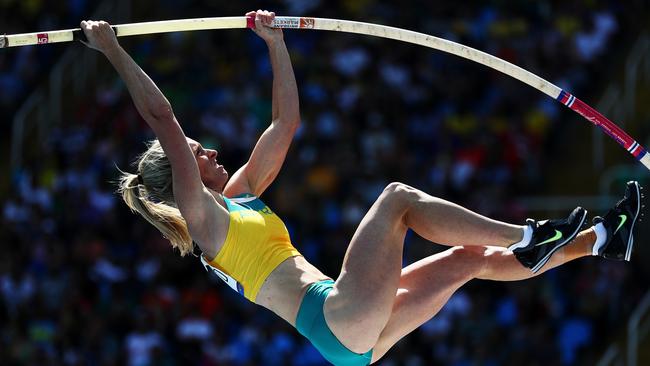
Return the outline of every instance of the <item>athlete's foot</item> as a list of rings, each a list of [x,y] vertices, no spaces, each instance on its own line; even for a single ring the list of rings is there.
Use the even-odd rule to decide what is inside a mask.
[[[610,259],[630,261],[633,245],[633,232],[635,224],[638,219],[641,208],[641,188],[637,181],[631,181],[627,183],[624,197],[603,217],[597,216],[593,218],[594,229],[597,235],[597,239],[591,254]]]
[[[587,211],[581,207],[577,207],[566,219],[536,221],[528,218],[527,223],[532,230],[532,239],[527,243],[519,243],[510,247],[509,248],[520,262],[534,273],[538,272],[548,261],[555,252],[573,240],[577,235],[581,229],[586,219]]]

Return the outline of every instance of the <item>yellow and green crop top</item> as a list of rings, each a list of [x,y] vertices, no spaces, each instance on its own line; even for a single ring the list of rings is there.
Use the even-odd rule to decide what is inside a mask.
[[[230,221],[227,236],[224,244],[215,258],[209,262],[201,254],[201,261],[205,269],[214,273],[233,289],[253,302],[266,279],[275,268],[288,258],[300,255],[291,243],[288,231],[280,218],[274,213],[258,198],[250,194],[246,194],[235,198],[228,198],[224,197],[230,217]]]

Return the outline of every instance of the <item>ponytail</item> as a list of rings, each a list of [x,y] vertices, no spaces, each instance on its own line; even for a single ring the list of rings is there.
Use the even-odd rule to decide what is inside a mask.
[[[138,213],[159,230],[165,238],[171,242],[172,246],[180,251],[181,257],[193,252],[193,242],[185,221],[175,203],[173,197],[171,167],[158,141],[155,140],[149,143],[149,148],[138,160],[140,174],[133,174],[122,172],[118,185],[118,192],[124,201],[131,210]]]

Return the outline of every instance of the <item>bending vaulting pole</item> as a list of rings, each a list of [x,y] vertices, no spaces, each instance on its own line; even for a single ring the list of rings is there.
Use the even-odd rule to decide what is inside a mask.
[[[279,28],[326,30],[360,34],[381,37],[416,44],[450,53],[490,67],[525,83],[552,97],[579,114],[603,130],[650,170],[650,153],[618,126],[585,103],[566,91],[532,73],[501,59],[470,47],[430,35],[393,27],[361,22],[320,18],[276,16],[273,26]],[[118,37],[124,36],[194,30],[254,28],[254,19],[241,16],[242,17],[220,17],[173,20],[115,25],[113,28]],[[0,48],[73,41],[85,38],[80,28],[47,32],[30,33],[0,36]]]

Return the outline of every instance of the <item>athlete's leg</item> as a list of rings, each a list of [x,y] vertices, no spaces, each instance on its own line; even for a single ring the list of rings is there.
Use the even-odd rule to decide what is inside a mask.
[[[365,216],[354,235],[345,256],[341,273],[324,306],[325,317],[329,326],[342,343],[354,352],[364,353],[373,347],[391,315],[400,278],[404,236],[409,227],[427,239],[441,244],[482,246],[489,245],[504,247],[523,239],[523,227],[499,222],[479,215],[454,204],[428,195],[404,184],[392,183],[384,191]]]
[[[383,192],[364,217],[356,231],[348,247],[339,276],[324,305],[324,313],[327,324],[341,343],[355,353],[365,353],[375,345],[391,314],[402,267],[403,244],[407,228],[402,217],[408,208],[406,193],[400,186],[390,184]]]
[[[572,260],[591,254],[595,238],[592,228],[580,233],[573,242],[557,251],[538,273],[534,274],[527,268],[523,267],[510,251],[497,247],[455,247],[413,263],[402,270],[399,286],[391,316],[373,351],[373,362],[380,358],[398,341],[435,315],[457,289],[473,278],[502,281],[512,281],[530,278]]]
[[[514,281],[527,279],[575,259],[591,255],[596,238],[593,227],[583,231],[570,243],[553,254],[547,263],[538,272],[534,274],[527,268],[523,267],[510,251],[504,250],[502,248],[488,247],[481,252],[485,257],[490,259],[484,269],[476,278],[479,279],[499,281]]]
[[[454,246],[490,246],[507,247],[522,239],[524,226],[510,224],[488,218],[458,205],[440,198],[434,197],[414,188],[404,185],[403,189],[408,190],[414,197],[405,216],[405,224],[423,238],[439,244]]]

